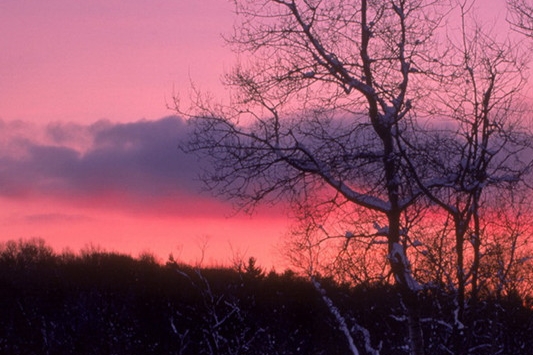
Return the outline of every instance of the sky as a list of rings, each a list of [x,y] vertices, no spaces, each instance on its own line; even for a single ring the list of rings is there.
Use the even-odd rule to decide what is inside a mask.
[[[152,252],[164,262],[171,252],[175,258],[192,263],[202,261],[228,264],[236,258],[253,256],[267,268],[282,265],[277,246],[287,231],[290,223],[279,210],[265,208],[252,217],[234,213],[230,204],[203,192],[197,178],[201,163],[180,151],[177,144],[188,136],[186,125],[170,108],[174,94],[186,99],[192,83],[197,87],[211,92],[218,97],[226,96],[219,79],[236,62],[235,55],[224,43],[221,34],[231,32],[234,21],[231,3],[225,0],[45,0],[5,0],[0,2],[0,165],[0,242],[12,239],[40,237],[44,239],[59,252],[66,248],[76,251],[90,246],[137,255],[142,252]],[[483,10],[492,17],[502,17],[503,1],[483,1]]]
[[[224,43],[221,34],[231,32],[234,19],[231,3],[221,0],[133,0],[126,2],[115,0],[8,0],[0,2],[0,146],[0,241],[23,238],[43,238],[59,252],[67,248],[73,251],[93,247],[137,255],[143,252],[152,252],[164,262],[170,253],[185,262],[232,263],[235,258],[257,257],[259,264],[269,268],[278,263],[276,245],[287,229],[287,221],[281,214],[267,209],[252,216],[236,214],[229,203],[221,201],[202,191],[197,178],[199,167],[197,159],[181,152],[177,146],[186,136],[186,125],[169,107],[175,94],[187,98],[191,83],[223,97],[220,77],[233,65],[235,56]]]

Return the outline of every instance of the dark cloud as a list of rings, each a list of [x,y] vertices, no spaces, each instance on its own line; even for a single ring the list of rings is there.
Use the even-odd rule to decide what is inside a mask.
[[[208,212],[221,205],[207,196],[199,194],[200,186],[196,178],[199,171],[199,163],[196,157],[181,152],[178,148],[179,143],[187,136],[187,124],[179,117],[167,117],[153,121],[144,120],[130,123],[116,123],[101,121],[86,126],[74,124],[55,123],[42,128],[34,127],[9,131],[9,124],[2,122],[4,133],[0,136],[4,141],[4,149],[0,156],[0,196],[19,199],[45,197],[51,197],[75,204],[88,204],[98,207],[118,208],[159,213],[191,213]]]

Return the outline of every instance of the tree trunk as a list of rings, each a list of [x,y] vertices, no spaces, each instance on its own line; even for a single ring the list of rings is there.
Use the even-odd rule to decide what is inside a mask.
[[[419,301],[417,293],[410,291],[411,295],[403,298],[407,298],[410,300],[403,302],[406,304],[408,316],[408,323],[411,352],[410,350],[411,355],[424,355],[424,341],[423,334],[420,317],[420,312]]]
[[[464,267],[464,246],[466,230],[466,222],[459,216],[455,216],[456,242],[455,248],[456,250],[457,263],[456,268],[456,274],[458,285],[455,301],[455,310],[453,332],[452,338],[455,354],[460,355],[466,355],[465,349],[464,320],[465,303],[466,283]]]
[[[397,283],[399,288],[401,298],[406,308],[408,321],[408,331],[410,346],[410,355],[425,355],[424,344],[424,339],[420,316],[420,304],[418,290],[415,289],[414,284],[414,280],[409,279],[409,271],[405,269],[406,264],[399,263],[395,259],[394,255],[391,256],[391,266]]]

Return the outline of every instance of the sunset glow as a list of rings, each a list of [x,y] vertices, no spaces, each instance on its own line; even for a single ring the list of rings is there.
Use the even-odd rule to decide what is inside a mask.
[[[252,218],[242,214],[234,215],[231,205],[202,192],[197,180],[198,164],[194,157],[185,155],[178,150],[179,140],[185,137],[185,126],[168,107],[174,95],[179,93],[185,103],[192,83],[223,98],[219,77],[234,64],[234,55],[225,45],[220,34],[231,32],[233,15],[230,2],[215,0],[197,2],[169,0],[153,1],[136,0],[125,3],[118,1],[73,2],[65,0],[37,1],[3,2],[0,6],[1,55],[0,61],[0,241],[23,238],[42,237],[58,251],[68,248],[74,251],[91,246],[135,255],[143,251],[153,252],[164,262],[170,253],[186,262],[199,262],[201,248],[205,248],[205,262],[229,264],[235,255],[257,257],[260,264],[271,268],[276,262],[275,245],[286,229],[287,220],[278,213],[264,212]]]
[[[0,0],[0,335],[0,354],[36,353],[193,354],[219,355],[234,354],[520,354],[533,347],[533,103],[532,98],[533,0],[130,0]]]
[[[235,18],[231,2],[218,0],[186,1],[179,0],[135,1],[101,0],[86,2],[65,0],[3,2],[0,6],[0,49],[0,230],[0,241],[19,238],[42,237],[59,251],[65,248],[76,250],[91,245],[135,255],[143,251],[152,251],[163,260],[171,253],[187,262],[198,260],[202,242],[207,240],[207,260],[226,264],[234,252],[257,257],[260,264],[270,267],[279,263],[276,248],[279,238],[286,234],[289,222],[279,209],[263,211],[252,217],[234,213],[230,204],[201,191],[197,178],[199,164],[195,157],[187,156],[177,148],[180,140],[186,137],[186,124],[171,109],[173,96],[178,94],[186,106],[191,84],[224,100],[228,94],[221,85],[219,78],[236,63],[237,57],[224,43],[221,34],[231,33]],[[504,2],[492,1],[491,5],[478,9],[488,17],[480,20],[497,23],[505,20]]]

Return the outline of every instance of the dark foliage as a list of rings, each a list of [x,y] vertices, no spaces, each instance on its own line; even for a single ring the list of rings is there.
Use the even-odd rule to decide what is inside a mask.
[[[116,253],[92,252],[79,255],[55,255],[41,240],[26,242],[7,242],[0,249],[0,354],[309,354],[347,354],[347,342],[320,296],[310,282],[291,273],[266,275],[252,263],[243,269],[211,268],[197,269],[171,261],[162,266],[148,257],[137,259]],[[393,286],[384,285],[348,287],[328,280],[322,280],[322,285],[344,316],[360,349],[364,349],[364,337],[357,324],[369,330],[372,348],[381,348],[381,354],[406,354],[406,338],[402,305]],[[470,322],[472,354],[527,354],[533,350],[533,316],[530,309],[523,307],[520,297],[504,300],[486,299],[468,308]],[[430,354],[444,354],[451,341],[447,328],[452,298],[434,291],[428,291],[422,306],[427,348]]]

